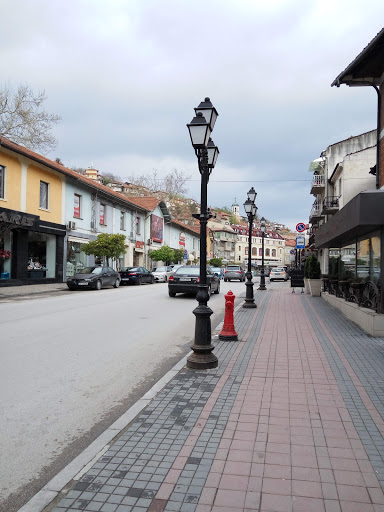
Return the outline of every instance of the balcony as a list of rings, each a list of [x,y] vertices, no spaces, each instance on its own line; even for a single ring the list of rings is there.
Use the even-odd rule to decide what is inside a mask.
[[[309,217],[309,221],[313,224],[321,219],[323,216],[321,205],[321,203],[319,203],[315,202],[312,207]]]
[[[327,196],[323,201],[322,210],[322,214],[325,215],[332,215],[336,213],[339,209],[339,197],[337,196]]]
[[[324,174],[319,174],[321,175],[314,175],[312,179],[311,188],[311,194],[318,194],[322,192],[325,188],[325,178]]]

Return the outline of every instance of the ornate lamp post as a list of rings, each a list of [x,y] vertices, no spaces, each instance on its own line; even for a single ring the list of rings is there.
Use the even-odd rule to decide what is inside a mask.
[[[262,235],[262,266],[260,280],[260,284],[258,290],[266,290],[265,281],[264,257],[264,240],[266,228],[266,221],[264,217],[263,216],[260,220],[261,229]]]
[[[196,117],[187,125],[198,162],[199,171],[201,175],[201,213],[192,215],[200,221],[200,273],[197,297],[198,305],[193,312],[196,318],[194,343],[192,347],[193,353],[187,358],[187,368],[202,369],[214,368],[218,366],[218,359],[212,352],[214,347],[211,343],[211,322],[210,317],[213,313],[207,304],[209,298],[207,280],[207,222],[212,215],[207,207],[207,187],[210,174],[215,166],[219,151],[210,138],[211,133],[214,127],[218,114],[208,97],[195,109]]]
[[[254,297],[253,288],[254,284],[252,280],[251,260],[252,240],[252,235],[253,221],[256,216],[257,208],[255,204],[255,201],[257,194],[252,186],[247,195],[248,197],[244,204],[244,208],[248,218],[249,224],[248,254],[248,266],[246,288],[246,296],[245,301],[243,305],[244,308],[256,308],[257,306],[254,301]]]

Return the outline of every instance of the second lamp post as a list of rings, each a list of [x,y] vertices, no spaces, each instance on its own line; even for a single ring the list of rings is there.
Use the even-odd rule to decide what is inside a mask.
[[[258,290],[266,290],[265,282],[265,278],[264,257],[264,240],[266,228],[266,221],[264,217],[263,216],[260,220],[260,224],[262,235],[262,264],[260,280],[260,284]]]
[[[254,284],[252,278],[251,256],[252,246],[252,236],[253,222],[256,216],[257,210],[255,203],[255,201],[257,194],[253,187],[252,187],[247,194],[248,198],[244,204],[244,208],[248,218],[249,224],[248,251],[248,266],[246,288],[246,296],[245,301],[243,305],[244,308],[256,308],[257,306],[254,301],[254,297],[253,288]]]

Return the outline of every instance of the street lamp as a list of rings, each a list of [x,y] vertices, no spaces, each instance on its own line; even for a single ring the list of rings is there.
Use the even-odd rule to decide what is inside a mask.
[[[264,240],[266,228],[266,221],[264,217],[260,218],[260,223],[262,235],[262,266],[260,280],[260,284],[258,290],[266,290],[265,281],[264,257]]]
[[[198,162],[199,171],[201,175],[201,213],[192,215],[200,221],[200,273],[197,297],[198,305],[193,312],[196,318],[194,343],[192,347],[193,353],[187,358],[187,368],[202,369],[216,368],[218,364],[218,359],[212,352],[214,348],[211,342],[211,322],[210,317],[213,312],[208,306],[209,295],[207,281],[207,222],[212,215],[207,207],[207,187],[210,175],[216,163],[219,151],[210,137],[218,114],[208,97],[194,110],[196,114],[191,123],[187,125]]]
[[[246,296],[245,301],[243,305],[244,308],[256,308],[257,306],[254,301],[254,297],[253,288],[254,284],[252,280],[251,260],[252,240],[252,235],[253,221],[256,216],[257,208],[255,204],[255,200],[257,195],[253,187],[252,187],[247,194],[248,198],[244,204],[244,208],[248,218],[249,224],[248,252],[248,266],[246,288]]]

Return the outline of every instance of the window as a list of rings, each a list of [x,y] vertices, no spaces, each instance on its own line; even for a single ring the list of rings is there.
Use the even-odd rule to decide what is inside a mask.
[[[246,247],[245,250],[245,255],[248,255],[248,247]]]
[[[4,199],[5,195],[5,167],[0,165],[0,198],[3,199]]]
[[[136,217],[136,233],[139,234],[140,234],[141,227],[140,223],[141,225],[140,221],[140,217]]]
[[[241,246],[239,246],[239,252],[241,252]]]
[[[105,206],[104,204],[100,204],[100,216],[99,221],[100,225],[105,225],[106,221],[105,216]]]
[[[120,213],[120,228],[121,230],[125,230],[125,213],[126,212],[122,211]]]
[[[45,182],[41,181],[40,182],[40,201],[39,206],[40,208],[48,210],[48,190],[49,184]]]
[[[270,248],[266,249],[266,256],[270,256],[270,249],[268,249]]]
[[[262,248],[259,248],[259,256],[262,256]]]
[[[276,257],[276,249],[272,249],[272,257]]]
[[[80,218],[81,206],[81,196],[78,194],[74,194],[74,211],[73,216],[76,218]]]

